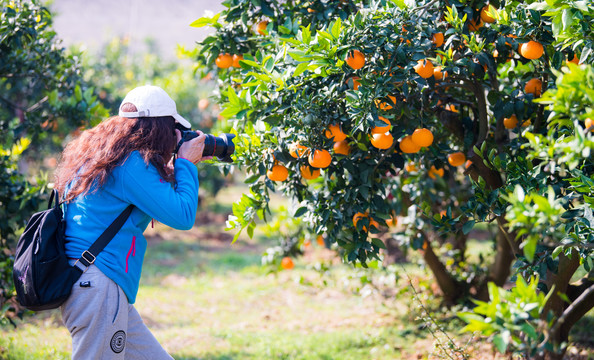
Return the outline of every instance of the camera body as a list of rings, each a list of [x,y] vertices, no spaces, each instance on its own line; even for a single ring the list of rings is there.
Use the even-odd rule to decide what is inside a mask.
[[[235,152],[235,147],[233,141],[232,141],[235,135],[225,133],[218,137],[209,134],[205,134],[206,138],[204,142],[204,147],[202,156],[212,156],[216,157],[223,162],[232,163],[231,155]],[[182,143],[199,136],[196,132],[191,130],[180,129],[182,138],[178,144],[175,152],[177,152]]]

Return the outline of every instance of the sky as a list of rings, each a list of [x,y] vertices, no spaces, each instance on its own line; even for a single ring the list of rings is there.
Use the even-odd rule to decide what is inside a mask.
[[[49,6],[54,18],[54,29],[65,46],[75,45],[81,45],[89,51],[95,52],[105,43],[118,36],[129,36],[132,51],[144,49],[144,39],[150,38],[156,41],[162,56],[169,58],[175,57],[176,44],[181,44],[188,48],[193,48],[196,42],[201,40],[211,32],[213,28],[195,28],[188,25],[203,16],[207,10],[216,13],[222,10],[221,0],[69,0],[54,0]]]

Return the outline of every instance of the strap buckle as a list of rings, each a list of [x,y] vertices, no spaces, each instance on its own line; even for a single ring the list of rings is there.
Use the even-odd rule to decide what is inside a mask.
[[[87,271],[90,266],[91,265],[95,262],[96,258],[94,255],[87,250],[86,250],[81,254],[81,258],[77,259],[73,266],[76,267],[84,273]],[[85,266],[80,260],[82,259],[88,263],[89,264]]]
[[[89,265],[91,265],[95,262],[96,258],[94,255],[87,250],[86,250],[82,253],[81,258],[83,259],[89,263]],[[92,258],[92,260],[88,259],[85,255],[86,255]]]

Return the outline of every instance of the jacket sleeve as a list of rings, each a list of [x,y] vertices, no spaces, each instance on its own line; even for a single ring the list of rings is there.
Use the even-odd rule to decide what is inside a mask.
[[[195,222],[198,200],[198,194],[199,184],[196,166],[186,159],[177,159],[175,166],[175,176],[177,184],[175,187],[161,178],[156,168],[151,164],[147,165],[138,153],[133,153],[124,165],[121,185],[124,193],[124,199],[137,207],[149,216],[162,223],[176,229],[183,230],[191,229]]]

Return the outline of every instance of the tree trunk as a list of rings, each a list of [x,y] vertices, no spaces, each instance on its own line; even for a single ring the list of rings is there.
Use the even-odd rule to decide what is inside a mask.
[[[455,233],[453,237],[449,238],[453,249],[457,251],[456,259],[455,259],[457,263],[463,262],[466,260],[465,255],[466,247],[467,245],[468,235],[463,233],[464,232],[460,231]]]
[[[585,312],[580,316],[581,312],[592,307],[591,300],[594,296],[594,287],[590,294],[587,290],[571,304],[567,307],[566,303],[558,294],[567,294],[569,287],[569,281],[579,266],[580,258],[577,251],[573,250],[569,257],[562,253],[559,257],[559,262],[556,274],[548,273],[545,282],[549,290],[554,288],[554,292],[545,304],[542,312],[541,319],[545,321],[551,311],[556,320],[552,327],[548,331],[547,338],[548,342],[554,344],[556,348],[562,343],[568,340],[569,330]],[[545,360],[551,360],[562,359],[564,353],[547,352],[545,355]],[[580,299],[580,307],[573,306],[582,296],[586,299]],[[569,312],[565,312],[566,308]]]
[[[453,304],[459,297],[463,295],[460,284],[456,282],[443,264],[435,254],[429,241],[427,239],[424,244],[422,252],[424,260],[431,270],[441,291],[444,293],[444,299],[447,304]]]
[[[489,273],[485,282],[479,285],[477,292],[477,299],[484,301],[489,301],[488,285],[487,287],[488,282],[494,282],[497,286],[502,287],[508,279],[511,271],[511,267],[512,263],[515,259],[515,255],[510,244],[513,240],[508,238],[510,235],[505,232],[505,230],[500,227],[496,235],[496,252],[494,261],[489,269]]]

